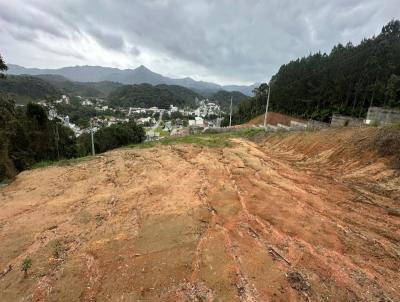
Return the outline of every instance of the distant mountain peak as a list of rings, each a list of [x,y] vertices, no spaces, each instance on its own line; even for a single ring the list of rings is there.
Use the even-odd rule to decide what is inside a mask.
[[[143,65],[141,65],[134,69],[127,69],[123,70],[116,68],[96,66],[73,66],[56,69],[25,68],[17,65],[9,64],[8,74],[13,75],[25,74],[34,75],[52,74],[62,76],[72,81],[81,82],[93,82],[110,81],[125,84],[135,84],[148,83],[153,85],[162,84],[176,85],[185,87],[201,93],[205,92],[210,93],[214,93],[220,90],[232,91],[234,90],[239,91],[247,95],[251,95],[255,85],[227,85],[223,86],[214,83],[202,81],[197,81],[190,77],[178,78],[170,78],[154,72]]]
[[[150,71],[146,66],[142,65],[138,66],[135,70],[143,70]]]

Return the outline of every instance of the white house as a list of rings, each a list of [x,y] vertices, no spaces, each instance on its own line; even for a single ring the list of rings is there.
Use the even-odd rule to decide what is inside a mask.
[[[195,119],[195,125],[197,126],[204,127],[204,122],[203,118],[196,116]]]
[[[149,123],[153,124],[155,123],[155,119],[151,117],[147,117],[143,118],[140,118],[136,120],[136,123],[139,124],[143,124],[148,122]]]
[[[85,99],[87,100],[83,100],[82,103],[83,106],[92,106],[93,104],[93,102],[92,101]]]

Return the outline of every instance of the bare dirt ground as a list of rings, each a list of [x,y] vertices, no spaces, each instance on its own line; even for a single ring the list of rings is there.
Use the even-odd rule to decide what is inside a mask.
[[[284,125],[289,126],[291,121],[295,121],[300,122],[307,123],[307,121],[299,118],[295,118],[291,116],[279,113],[273,112],[269,112],[267,118],[267,123],[270,125],[275,125],[275,126],[279,123]],[[243,126],[256,125],[263,125],[265,116],[266,115],[262,114],[252,119],[243,125]]]
[[[181,144],[158,146],[147,149],[122,149],[113,151],[72,166],[44,168],[21,173],[14,182],[0,190],[0,301],[400,301],[400,177],[389,165],[389,160],[361,147],[363,138],[371,135],[370,130],[346,129],[314,133],[274,135],[256,142],[240,138],[233,139],[231,147],[211,148],[197,145]],[[25,279],[19,265],[27,257],[32,258],[32,266]]]

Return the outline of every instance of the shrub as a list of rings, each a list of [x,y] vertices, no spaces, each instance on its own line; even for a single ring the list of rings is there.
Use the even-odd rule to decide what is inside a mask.
[[[62,255],[65,250],[65,249],[61,241],[59,240],[54,240],[52,243],[52,253],[54,258],[57,259],[61,258]]]
[[[25,258],[22,263],[21,266],[21,271],[25,272],[24,273],[24,277],[26,278],[28,274],[28,270],[31,268],[32,264],[32,259],[28,258]]]

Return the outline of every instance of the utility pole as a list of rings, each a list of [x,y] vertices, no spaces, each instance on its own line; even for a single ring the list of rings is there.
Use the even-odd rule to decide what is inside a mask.
[[[59,139],[58,124],[56,119],[54,119],[56,128],[55,137],[56,141],[57,155],[58,160],[60,160],[59,145]]]
[[[268,95],[267,99],[266,108],[264,120],[264,130],[266,130],[267,123],[267,119],[268,111],[270,96],[271,86],[269,83],[268,88]]]
[[[229,126],[231,129],[232,119],[232,98],[231,96],[230,110],[230,119]]]
[[[92,119],[90,119],[91,135],[91,139],[92,151],[92,155],[95,156],[94,140],[93,125]]]

